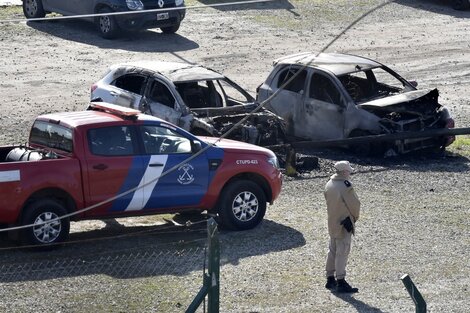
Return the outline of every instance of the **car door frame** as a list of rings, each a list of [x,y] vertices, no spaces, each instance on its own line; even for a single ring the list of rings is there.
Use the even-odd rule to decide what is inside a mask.
[[[299,131],[296,120],[298,116],[302,116],[304,113],[304,105],[303,105],[308,76],[308,68],[298,65],[287,64],[287,65],[278,67],[279,68],[272,77],[269,84],[270,90],[266,92],[266,96],[269,97],[277,91],[277,95],[266,104],[267,108],[284,119],[287,125],[287,135],[292,136],[299,137]],[[286,70],[290,70],[291,68],[307,72],[303,88],[300,93],[286,89],[279,90],[279,76]],[[286,104],[291,106],[285,109]]]
[[[186,125],[181,119],[189,113],[189,109],[185,105],[181,105],[182,101],[179,95],[175,90],[174,84],[168,81],[165,77],[158,75],[154,75],[149,77],[146,83],[146,86],[140,101],[138,109],[143,112],[160,118],[178,126],[186,129]],[[165,86],[171,94],[174,100],[173,108],[163,104],[161,104],[151,100],[150,95],[153,85],[155,81],[159,82]],[[156,107],[164,111],[162,112],[154,112],[155,110],[150,106],[152,102],[157,105]]]
[[[343,88],[337,78],[330,73],[316,68],[309,68],[306,90],[303,103],[304,108],[303,115],[298,116],[297,120],[302,126],[299,130],[301,137],[308,138],[314,140],[323,140],[342,139],[345,135],[345,122],[347,109],[351,100],[345,97]],[[338,94],[340,103],[336,103],[319,100],[311,97],[311,88],[312,80],[316,74],[320,75],[328,80],[335,87]]]

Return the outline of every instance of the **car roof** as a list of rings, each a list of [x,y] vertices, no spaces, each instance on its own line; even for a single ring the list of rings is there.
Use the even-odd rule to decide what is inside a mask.
[[[329,71],[338,76],[349,73],[380,67],[383,65],[373,60],[358,56],[338,53],[323,53],[317,54],[310,52],[306,52],[304,53],[294,54],[279,58],[274,61],[274,65],[281,64],[297,64],[303,66],[313,67]]]
[[[154,74],[158,73],[166,77],[174,83],[183,82],[224,79],[225,76],[212,70],[200,65],[178,62],[154,61],[138,61],[134,62],[115,64],[110,68],[115,69],[120,68],[130,72],[133,68],[147,71]]]
[[[121,122],[125,125],[129,120],[129,123],[139,122],[151,121],[167,125],[171,125],[171,124],[159,118],[142,113],[136,114],[136,118],[133,119],[128,116],[122,116],[112,113],[93,110],[85,110],[87,111],[68,112],[52,113],[39,116],[37,120],[46,121],[69,126],[70,127],[77,128],[83,126],[105,126],[108,124],[115,124],[115,122]]]

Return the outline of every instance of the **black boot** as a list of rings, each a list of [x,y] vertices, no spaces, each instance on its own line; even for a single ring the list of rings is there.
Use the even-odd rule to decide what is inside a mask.
[[[335,278],[333,277],[335,276],[328,276],[327,279],[327,283],[325,284],[325,288],[331,290],[335,290],[337,286],[337,283]]]
[[[358,292],[358,288],[354,288],[349,285],[345,280],[346,279],[339,279],[337,280],[337,284],[336,291],[339,293],[356,293]]]

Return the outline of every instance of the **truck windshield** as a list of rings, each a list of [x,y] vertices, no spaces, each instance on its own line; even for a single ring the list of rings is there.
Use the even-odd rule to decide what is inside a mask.
[[[59,149],[68,152],[72,152],[73,148],[73,141],[72,130],[68,128],[59,125],[46,122],[42,121],[36,121],[33,126],[31,132],[30,139],[30,143],[45,146],[50,148]]]

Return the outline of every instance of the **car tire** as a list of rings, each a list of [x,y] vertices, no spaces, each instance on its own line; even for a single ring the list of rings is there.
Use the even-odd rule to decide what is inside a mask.
[[[179,22],[178,24],[166,27],[161,27],[161,31],[165,34],[172,34],[176,33],[179,30],[180,24]]]
[[[106,39],[116,39],[121,31],[115,17],[111,16],[105,15],[103,16],[96,17],[96,21],[95,22],[97,26],[101,36],[102,37]],[[97,12],[101,14],[106,13],[111,13],[113,12],[110,8],[104,7],[106,8],[102,8]]]
[[[218,222],[224,228],[232,230],[245,230],[254,228],[261,222],[265,215],[267,203],[265,194],[259,185],[251,181],[245,180],[237,180],[225,187],[221,194],[219,199],[218,216]]]
[[[453,8],[456,10],[465,10],[469,8],[470,8],[470,1],[468,0],[454,0],[453,3]]]
[[[41,18],[45,17],[46,14],[43,8],[42,0],[23,0],[23,4],[22,4],[24,16],[29,19],[30,18]]]
[[[69,218],[64,218],[53,222],[26,228],[21,230],[20,239],[22,244],[37,246],[53,244],[59,243],[64,241],[68,238],[70,227],[70,222]],[[22,225],[39,224],[43,222],[53,220],[67,214],[65,207],[58,201],[51,199],[43,199],[32,203],[25,209],[25,210],[22,220]]]
[[[373,142],[371,143],[367,142],[365,143],[353,144],[348,146],[349,150],[350,150],[355,154],[361,156],[377,156],[385,152],[385,148],[383,143],[379,142]],[[375,135],[367,131],[357,129],[352,131],[351,132],[348,138],[352,138],[366,136]]]

